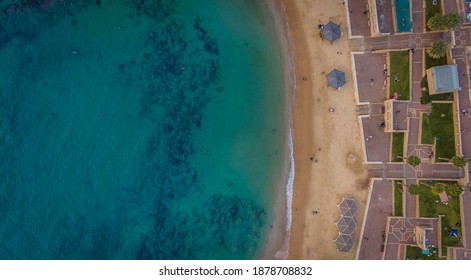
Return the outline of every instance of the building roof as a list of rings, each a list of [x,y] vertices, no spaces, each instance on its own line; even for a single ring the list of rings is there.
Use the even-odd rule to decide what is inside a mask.
[[[350,234],[340,234],[339,235],[335,241],[334,242],[338,250],[342,252],[349,252],[352,248],[354,246],[354,242]]]
[[[353,217],[358,211],[358,207],[355,201],[356,200],[343,198],[342,202],[338,205],[340,211],[342,216]]]
[[[328,85],[333,88],[337,89],[344,85],[346,83],[345,74],[345,73],[336,69],[332,70],[327,76]]]
[[[346,216],[342,216],[338,222],[336,224],[337,228],[338,228],[340,233],[343,234],[352,234],[356,228],[356,224],[353,218],[351,217]]]
[[[457,66],[456,63],[452,65],[447,65],[437,66],[432,68],[432,72],[434,85],[434,89],[436,93],[440,93],[451,92],[455,91],[460,90]]]
[[[340,38],[341,34],[340,25],[330,22],[322,28],[322,38],[327,40],[331,42],[335,41],[336,39]]]

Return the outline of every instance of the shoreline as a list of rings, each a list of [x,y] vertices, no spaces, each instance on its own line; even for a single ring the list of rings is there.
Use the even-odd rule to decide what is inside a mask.
[[[284,78],[283,84],[284,90],[284,108],[285,122],[284,126],[286,134],[284,147],[283,164],[281,175],[277,182],[279,185],[274,187],[274,201],[272,209],[273,215],[270,228],[266,234],[259,258],[262,259],[287,259],[288,255],[288,245],[290,233],[292,211],[291,207],[292,199],[289,193],[292,192],[293,184],[292,180],[294,169],[293,150],[292,143],[293,139],[292,132],[292,113],[295,101],[293,97],[293,92],[296,84],[295,77],[295,69],[293,63],[293,57],[291,53],[292,44],[289,32],[288,24],[283,4],[281,0],[261,0],[262,10],[273,24],[273,32],[279,42],[278,51],[282,57],[282,74]]]
[[[306,1],[279,0],[285,7],[288,32],[291,40],[290,53],[294,61],[293,73],[296,73],[296,83],[294,88],[293,126],[295,172],[294,189],[292,205],[293,219],[289,241],[289,259],[355,259],[356,245],[348,254],[337,251],[333,241],[339,235],[335,223],[340,216],[337,206],[343,197],[355,198],[360,210],[355,217],[356,221],[359,225],[363,217],[368,193],[369,175],[364,165],[359,124],[357,119],[350,54],[348,43],[348,33],[346,21],[346,10],[341,1],[319,0],[314,3]],[[320,38],[319,31],[316,27],[319,23],[325,24],[330,21],[341,24],[342,37],[332,44]],[[338,69],[345,72],[347,83],[339,89],[328,88],[325,75],[334,69]],[[358,245],[359,229],[352,236]],[[335,108],[334,114],[329,112],[330,108]]]

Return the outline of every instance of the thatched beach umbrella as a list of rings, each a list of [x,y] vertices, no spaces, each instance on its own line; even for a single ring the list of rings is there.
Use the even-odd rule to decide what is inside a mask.
[[[322,38],[327,40],[331,42],[331,43],[337,39],[340,38],[341,34],[340,25],[330,22],[327,25],[323,26],[322,31]]]
[[[343,198],[342,202],[338,205],[340,211],[342,216],[353,217],[358,211],[358,207],[355,201],[356,200]]]
[[[332,70],[327,76],[328,86],[338,89],[346,83],[345,74],[345,73],[336,69]]]
[[[353,218],[351,217],[346,216],[342,216],[338,222],[336,224],[341,234],[352,234],[356,228],[356,224]]]
[[[335,241],[334,242],[336,246],[338,251],[345,252],[349,252],[352,248],[354,246],[354,242],[351,236],[352,235],[344,234],[339,234],[339,235]]]

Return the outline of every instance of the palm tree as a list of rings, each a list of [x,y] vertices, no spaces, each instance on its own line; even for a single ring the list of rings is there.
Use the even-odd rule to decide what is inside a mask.
[[[431,46],[431,47],[426,49],[427,54],[431,57],[436,59],[440,58],[445,57],[448,49],[446,41],[440,40],[436,42],[433,42]]]
[[[462,19],[458,14],[454,13],[449,13],[451,14],[440,15],[442,14],[437,14],[430,18],[427,22],[427,26],[432,30],[451,30],[456,28],[462,23]]]
[[[415,156],[409,156],[407,159],[407,163],[413,167],[415,167],[419,165],[420,165],[421,161],[421,159],[419,157]]]
[[[467,160],[463,157],[458,156],[454,156],[451,160],[452,164],[456,167],[460,168],[464,168],[466,166]]]
[[[408,186],[407,189],[409,193],[409,194],[414,195],[419,195],[420,193],[420,189],[419,185],[413,184],[412,184]]]
[[[447,188],[447,193],[452,196],[458,196],[463,193],[464,189],[465,188],[461,185],[457,183],[453,183],[455,184],[448,185]]]
[[[435,195],[440,195],[441,193],[445,191],[445,189],[443,185],[439,183],[435,183],[431,188],[431,192]]]
[[[439,159],[447,161],[452,163],[455,167],[459,168],[463,168],[465,167],[467,162],[468,162],[464,157],[460,156],[454,156],[450,159],[446,158],[442,158],[440,157]]]

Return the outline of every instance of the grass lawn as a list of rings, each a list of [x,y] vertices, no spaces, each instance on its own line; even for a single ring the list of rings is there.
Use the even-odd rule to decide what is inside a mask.
[[[454,134],[453,113],[453,107],[451,103],[432,103],[432,111],[430,115],[422,114],[422,131],[421,144],[433,144],[436,138],[436,149],[435,158],[437,162],[444,162],[438,158],[447,158],[449,159],[456,155]]]
[[[394,216],[403,216],[403,187],[401,183],[401,181],[395,180],[394,183]]]
[[[454,99],[453,93],[451,92],[447,93],[445,93],[432,95],[431,94],[430,99],[433,101],[453,101]]]
[[[399,100],[410,100],[410,82],[409,63],[410,57],[408,51],[400,51],[398,52],[390,52],[390,67],[389,71],[390,75],[390,95],[393,96],[397,92]],[[398,81],[394,81],[397,74]]]
[[[432,67],[438,66],[447,65],[447,56],[440,58],[436,59],[431,57],[426,53],[425,54],[425,65],[426,69],[428,69]]]
[[[403,159],[399,157],[403,157],[404,137],[404,133],[402,132],[393,132],[392,134],[392,138],[391,157],[391,161],[394,162],[401,162],[404,160]]]
[[[421,82],[421,86],[423,90],[422,93],[421,100],[421,104],[427,104],[432,102],[433,101],[454,101],[454,97],[452,92],[439,94],[430,95],[428,87],[427,76],[424,76]]]
[[[431,256],[425,255],[422,254],[422,249],[421,249],[418,247],[408,245],[406,251],[406,260],[440,260],[439,255],[438,257],[438,252],[437,250],[433,251]]]
[[[459,239],[462,233],[461,228],[454,225],[457,223],[461,223],[460,208],[459,197],[457,196],[453,197],[449,196],[449,201],[448,205],[441,203],[439,197],[433,194],[428,186],[423,185],[421,181],[420,187],[419,202],[419,211],[421,217],[438,217],[438,215],[444,215],[442,218],[442,254],[446,256],[446,247],[451,246],[461,246]],[[452,226],[453,229],[458,229],[459,237],[453,237],[448,234],[447,226]],[[449,182],[441,182],[444,183],[451,183]]]
[[[441,13],[441,1],[435,1],[438,3],[435,5],[433,5],[433,0],[426,0],[426,6],[425,11],[426,23],[427,23],[429,18],[433,17],[435,14],[440,13]],[[426,29],[427,31],[431,31],[430,30],[427,25]]]

